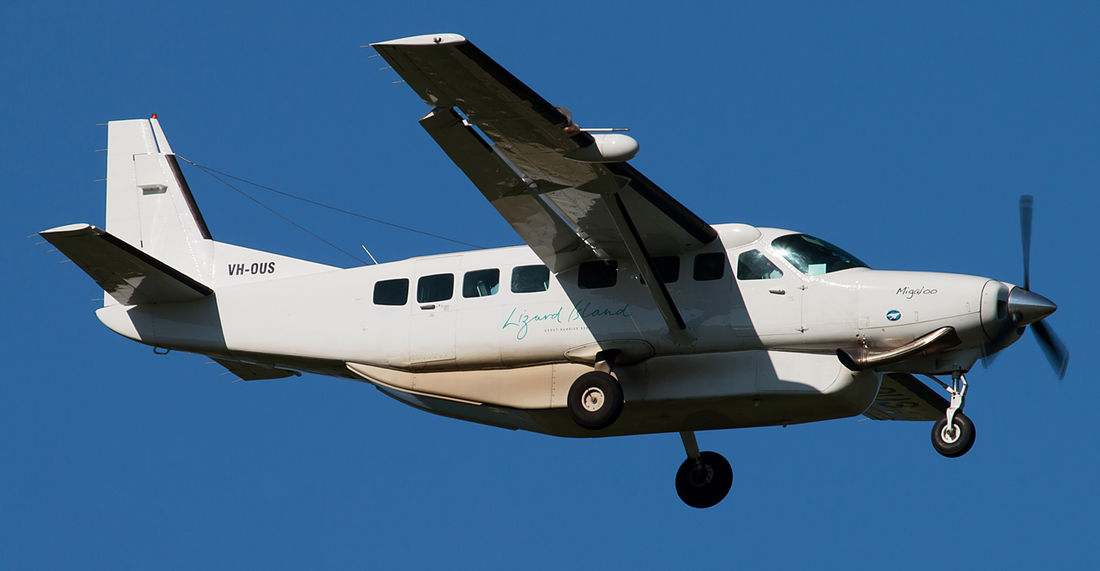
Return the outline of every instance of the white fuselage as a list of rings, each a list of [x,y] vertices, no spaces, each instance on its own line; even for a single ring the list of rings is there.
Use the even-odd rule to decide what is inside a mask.
[[[391,396],[433,412],[501,426],[574,436],[592,435],[575,426],[564,413],[564,395],[573,379],[591,367],[597,350],[619,348],[624,352],[615,373],[624,387],[627,404],[621,420],[601,435],[799,423],[862,414],[877,393],[880,374],[868,371],[856,373],[842,367],[834,352],[843,347],[891,348],[902,345],[943,326],[953,326],[963,342],[956,350],[891,369],[933,374],[969,369],[982,352],[983,289],[987,289],[986,314],[1005,284],[979,277],[936,273],[880,271],[857,268],[811,276],[799,272],[770,246],[772,239],[790,232],[733,224],[715,226],[721,238],[699,251],[678,257],[679,277],[665,283],[695,342],[674,341],[632,261],[619,259],[614,286],[582,288],[575,268],[548,277],[544,291],[513,292],[513,268],[542,265],[527,246],[432,256],[342,270],[220,244],[216,245],[212,284],[217,294],[197,302],[135,306],[108,305],[97,313],[112,330],[143,343],[269,366],[292,368],[369,381]],[[781,271],[765,279],[737,279],[738,257],[752,250],[758,250]],[[409,279],[405,303],[381,306],[374,290],[379,282]],[[430,301],[417,300],[422,277],[454,275],[450,297],[428,291]],[[468,287],[470,273],[497,270],[499,286],[476,293]],[[724,270],[699,273],[695,256],[725,253]]]

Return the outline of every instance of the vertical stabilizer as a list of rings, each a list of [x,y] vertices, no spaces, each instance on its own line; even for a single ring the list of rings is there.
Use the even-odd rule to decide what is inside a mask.
[[[208,230],[156,117],[149,119],[113,121],[108,124],[108,148],[106,230],[111,234],[198,281],[209,284],[212,278],[213,244]]]

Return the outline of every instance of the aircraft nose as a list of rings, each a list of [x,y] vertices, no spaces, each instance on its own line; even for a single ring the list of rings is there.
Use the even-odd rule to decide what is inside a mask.
[[[1057,310],[1057,305],[1043,296],[1015,286],[1010,293],[1008,301],[1008,313],[1020,315],[1018,325],[1027,325],[1039,321]]]

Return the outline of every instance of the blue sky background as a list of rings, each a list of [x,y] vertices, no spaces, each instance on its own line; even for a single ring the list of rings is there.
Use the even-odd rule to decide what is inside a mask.
[[[311,2],[302,4],[199,2],[7,2],[0,9],[0,155],[5,299],[0,386],[0,568],[386,568],[728,568],[885,567],[1082,568],[1096,565],[1096,513],[1100,507],[1100,394],[1093,369],[1100,136],[1100,7],[1092,2],[1022,3],[735,3],[710,7],[662,2],[434,3]],[[700,433],[701,447],[723,453],[735,468],[735,486],[723,504],[704,512],[685,507],[674,493],[673,477],[685,453],[676,434],[576,441],[491,428],[428,415],[397,403],[365,384],[319,377],[244,383],[194,354],[161,355],[109,332],[94,316],[102,291],[33,233],[72,222],[103,224],[106,128],[96,123],[158,114],[175,152],[203,165],[355,212],[486,246],[516,245],[520,240],[415,122],[428,110],[363,43],[434,32],[460,32],[585,127],[629,127],[643,149],[632,164],[711,223],[740,222],[809,231],[849,250],[876,268],[958,272],[1021,281],[1018,195],[1036,195],[1032,287],[1061,306],[1049,321],[1074,354],[1065,381],[1059,384],[1030,334],[987,369],[973,370],[966,412],[977,423],[977,445],[961,460],[942,459],[929,444],[930,425],[849,419],[809,425]],[[355,263],[186,164],[184,170],[215,239],[346,267]],[[451,244],[256,192],[257,197],[350,252],[365,244],[382,262],[456,249]]]

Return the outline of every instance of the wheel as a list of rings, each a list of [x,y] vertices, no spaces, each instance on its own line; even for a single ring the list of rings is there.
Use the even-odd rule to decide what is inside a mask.
[[[728,494],[733,482],[733,471],[728,461],[718,453],[708,451],[700,453],[700,459],[702,463],[701,469],[697,469],[696,461],[689,457],[680,467],[676,476],[676,489],[679,496],[688,506],[701,509],[711,507],[717,504]]]
[[[622,411],[624,398],[620,383],[609,374],[599,371],[591,371],[580,376],[570,387],[567,400],[568,408],[571,418],[581,427],[590,430],[600,430],[609,426],[616,421]]]
[[[952,458],[959,457],[967,453],[973,445],[976,433],[975,428],[970,419],[961,412],[957,412],[954,417],[953,427],[949,429],[946,418],[941,419],[935,423],[931,436],[933,445],[937,452],[946,457]]]

